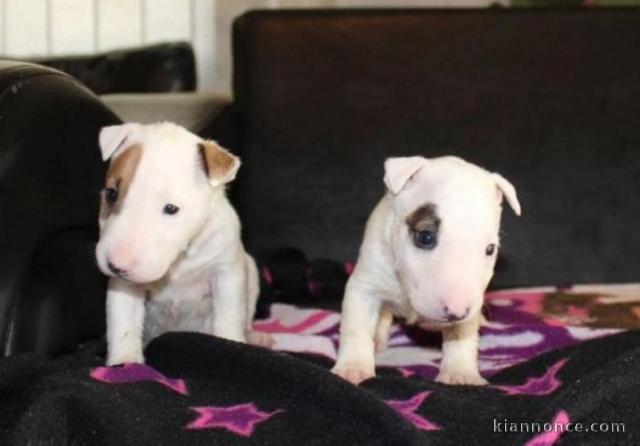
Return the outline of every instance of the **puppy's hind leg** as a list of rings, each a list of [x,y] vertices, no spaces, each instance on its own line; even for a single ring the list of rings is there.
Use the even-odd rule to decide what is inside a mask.
[[[246,254],[245,263],[247,282],[247,318],[246,337],[249,344],[270,349],[274,347],[275,341],[271,335],[267,333],[259,331],[253,329],[253,320],[255,316],[256,307],[259,294],[259,278],[256,264],[254,260],[250,255]]]
[[[380,316],[377,325],[374,338],[375,350],[377,352],[381,352],[386,350],[388,342],[389,336],[390,331],[393,320],[393,314],[390,308],[384,305],[380,308]]]
[[[237,342],[246,342],[247,308],[248,301],[247,296],[247,271],[243,261],[239,261],[227,264],[217,271],[217,275],[212,279],[211,284],[213,299],[212,335]]]

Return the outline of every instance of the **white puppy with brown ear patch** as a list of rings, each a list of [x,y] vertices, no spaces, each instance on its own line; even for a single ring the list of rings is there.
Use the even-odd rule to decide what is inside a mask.
[[[143,363],[143,344],[164,332],[180,330],[201,332],[241,342],[249,338],[259,344],[270,344],[269,336],[251,332],[251,325],[259,290],[257,270],[253,258],[246,253],[241,242],[239,217],[226,198],[225,185],[234,179],[240,165],[239,159],[212,141],[205,141],[181,127],[170,123],[147,125],[130,123],[102,128],[99,139],[103,160],[111,160],[103,193],[99,219],[100,237],[96,250],[96,258],[101,271],[110,276],[107,298],[107,319],[108,365],[124,363]]]
[[[386,159],[384,181],[388,190],[369,218],[357,264],[347,284],[343,303],[339,354],[333,372],[355,384],[374,376],[374,351],[386,347],[389,328],[394,314],[426,328],[440,329],[443,333],[443,356],[437,381],[450,384],[482,385],[486,383],[479,373],[477,361],[478,336],[484,293],[493,274],[498,249],[502,202],[504,197],[518,216],[521,211],[514,187],[504,178],[458,158],[449,156],[431,159],[416,156]]]

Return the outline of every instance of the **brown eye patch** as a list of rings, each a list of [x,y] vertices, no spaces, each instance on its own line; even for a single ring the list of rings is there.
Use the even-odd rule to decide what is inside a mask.
[[[112,212],[119,212],[136,172],[142,153],[142,147],[139,145],[134,145],[126,149],[114,159],[112,161],[107,171],[105,187],[103,194],[103,212],[111,213]]]
[[[109,206],[113,206],[117,200],[118,196],[118,190],[114,188],[109,187],[104,189],[104,198],[106,202]]]
[[[437,235],[441,222],[441,220],[437,213],[437,208],[435,204],[431,203],[426,203],[419,207],[410,214],[405,220],[411,232],[416,233],[424,231],[429,231]]]
[[[439,229],[441,220],[437,214],[436,205],[432,203],[426,203],[413,211],[405,220],[414,244],[418,248],[428,250],[432,250],[437,246]]]

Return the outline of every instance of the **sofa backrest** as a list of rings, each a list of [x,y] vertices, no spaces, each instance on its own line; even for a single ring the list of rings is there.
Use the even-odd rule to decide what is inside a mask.
[[[77,79],[97,94],[122,93],[148,93],[194,91],[196,87],[196,65],[194,52],[190,44],[185,42],[174,42],[127,49],[119,49],[100,54],[67,56],[31,59],[33,62],[65,72]]]
[[[257,253],[286,246],[302,248],[310,257],[355,260],[367,216],[383,193],[382,166],[385,157],[418,154],[430,157],[453,153],[506,176],[517,187],[524,213],[519,220],[505,206],[501,257],[494,287],[579,283],[639,281],[640,272],[640,196],[640,9],[596,9],[590,10],[372,10],[252,12],[236,20],[234,32],[234,94],[243,129],[243,166],[236,190],[249,248]]]

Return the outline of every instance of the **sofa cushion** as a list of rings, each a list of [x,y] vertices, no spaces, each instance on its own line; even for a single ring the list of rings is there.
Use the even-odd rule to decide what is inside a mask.
[[[102,101],[109,107],[125,122],[137,122],[145,124],[163,121],[171,121],[183,126],[196,133],[202,130],[217,117],[230,102],[230,98],[224,95],[208,92],[183,92],[178,93],[116,94],[109,94],[101,96]]]

